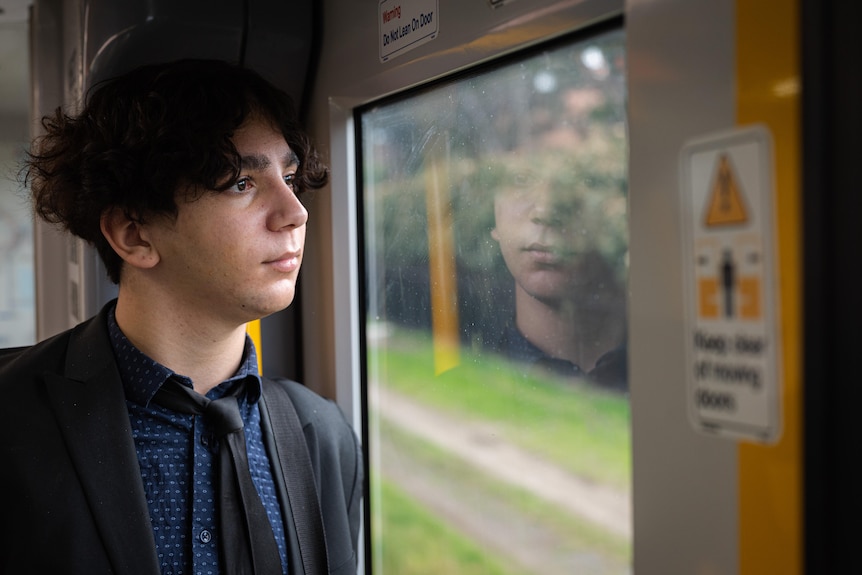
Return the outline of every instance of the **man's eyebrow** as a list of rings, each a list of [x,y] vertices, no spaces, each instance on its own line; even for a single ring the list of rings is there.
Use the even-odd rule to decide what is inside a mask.
[[[259,170],[265,169],[269,167],[271,163],[268,157],[261,155],[254,155],[241,156],[241,165],[242,169]],[[291,149],[283,158],[282,162],[285,167],[297,165],[298,167],[299,161],[297,155]]]
[[[299,166],[299,158],[293,150],[291,150],[283,157],[283,165],[287,167],[288,166]]]
[[[272,164],[266,156],[258,155],[247,155],[241,157],[241,167],[244,169],[259,170],[267,168]]]

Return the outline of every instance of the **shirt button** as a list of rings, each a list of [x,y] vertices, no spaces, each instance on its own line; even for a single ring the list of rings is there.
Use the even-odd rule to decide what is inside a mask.
[[[200,532],[199,537],[200,541],[205,544],[210,542],[212,539],[212,533],[208,530],[205,529]]]

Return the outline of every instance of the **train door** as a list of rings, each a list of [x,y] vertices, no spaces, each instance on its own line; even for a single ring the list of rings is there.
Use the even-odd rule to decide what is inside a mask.
[[[795,7],[731,2],[383,1],[363,3],[328,2],[310,126],[333,165],[332,190],[314,205],[305,280],[319,287],[303,301],[305,315],[321,320],[305,324],[306,376],[327,390],[364,430],[370,472],[366,570],[375,573],[799,573],[802,568],[802,504],[798,175],[795,165],[799,87]],[[519,245],[507,232],[509,222],[545,225],[544,237]],[[625,367],[624,386],[601,386],[602,366]],[[561,338],[552,310],[571,310],[568,339]],[[717,189],[713,218],[703,221],[704,200]],[[553,344],[576,339],[581,347],[561,352]],[[526,206],[553,206],[537,217]],[[566,300],[548,288],[565,284]],[[563,280],[566,257],[577,261]],[[561,365],[569,377],[547,374]],[[746,219],[733,210],[746,201]],[[565,237],[557,252],[550,237]]]
[[[364,440],[370,457],[366,573],[628,573],[632,566],[631,431],[627,353],[629,252],[625,34],[619,5],[604,3],[522,5],[461,4],[430,2],[380,2],[377,7],[340,7],[323,34],[339,41],[324,45],[317,90],[330,104],[318,113],[319,126],[328,126],[334,190],[310,211],[331,217],[332,238],[308,240],[311,246],[331,243],[332,270],[314,269],[325,258],[311,256],[311,275],[332,273],[336,396],[343,407],[365,425]]]

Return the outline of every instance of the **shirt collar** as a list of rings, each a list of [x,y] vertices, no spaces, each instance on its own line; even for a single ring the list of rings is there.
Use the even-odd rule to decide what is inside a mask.
[[[513,323],[508,326],[503,348],[507,357],[523,363],[541,366],[559,375],[572,376],[581,376],[585,374],[578,365],[567,360],[551,357],[527,339]]]
[[[127,399],[143,406],[147,406],[163,383],[172,376],[181,380],[184,384],[192,386],[191,379],[176,372],[150,358],[130,342],[120,329],[115,317],[115,308],[111,307],[108,314],[108,328],[110,338]],[[206,394],[211,400],[225,395],[237,382],[245,380],[247,401],[253,404],[259,400],[262,391],[255,346],[251,339],[247,334],[241,362],[237,372],[231,377]]]

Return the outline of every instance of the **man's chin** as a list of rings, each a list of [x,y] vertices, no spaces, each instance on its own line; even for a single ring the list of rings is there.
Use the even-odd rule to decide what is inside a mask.
[[[276,296],[252,303],[245,306],[251,321],[267,317],[285,310],[291,305],[294,299],[294,293],[288,295]]]

